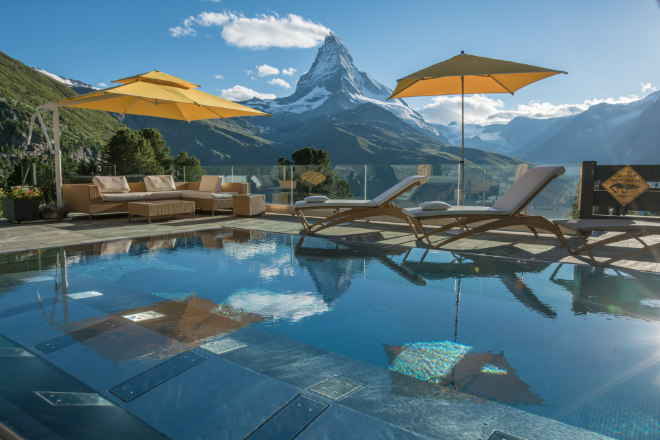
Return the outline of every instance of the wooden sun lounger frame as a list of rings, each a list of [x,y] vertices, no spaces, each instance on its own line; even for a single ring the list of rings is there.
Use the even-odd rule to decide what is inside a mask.
[[[548,184],[558,176],[553,176],[543,183],[522,205],[515,213],[506,215],[496,215],[450,216],[440,210],[436,216],[428,216],[420,218],[408,216],[411,229],[417,240],[424,241],[432,248],[439,248],[457,240],[488,231],[511,226],[525,226],[538,238],[537,229],[545,230],[554,234],[567,247],[565,240],[555,223],[542,216],[530,216],[526,214],[526,207]],[[430,229],[424,226],[421,219],[438,219],[440,218],[454,218],[455,220],[448,224]],[[430,239],[433,236],[456,227],[463,227],[463,232],[446,238],[435,243]],[[487,223],[470,229],[469,224],[486,221]]]
[[[601,266],[608,265],[620,260],[638,257],[652,252],[656,259],[660,261],[660,242],[649,245],[640,238],[652,235],[660,235],[660,222],[621,218],[619,219],[588,219],[555,221],[561,240],[568,252],[574,255],[586,254],[593,265]],[[600,261],[595,258],[592,249],[602,246],[628,240],[635,240],[643,246],[627,252],[623,252],[606,260]],[[594,231],[618,232],[620,233],[591,243],[588,243],[586,233]],[[580,245],[572,249],[559,227],[560,226],[573,231],[580,241]]]
[[[314,234],[324,229],[341,224],[369,217],[384,216],[388,216],[402,219],[413,229],[413,226],[409,217],[403,213],[402,208],[396,206],[393,202],[396,198],[409,191],[416,186],[426,183],[426,180],[419,180],[395,193],[384,202],[379,205],[371,206],[362,206],[352,207],[348,205],[344,207],[340,206],[325,206],[321,203],[316,205],[294,208],[297,217],[301,223],[305,232],[309,234]],[[321,219],[315,222],[311,223],[302,211],[313,210],[315,209],[334,209],[334,214]]]

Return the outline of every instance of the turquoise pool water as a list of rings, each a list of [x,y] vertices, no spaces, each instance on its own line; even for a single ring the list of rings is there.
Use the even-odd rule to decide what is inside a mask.
[[[100,399],[114,414],[136,438],[187,437],[185,430],[152,420],[138,404],[159,389],[159,383],[145,385],[144,397],[126,397],[120,384],[192,349],[206,358],[209,341],[238,339],[251,331],[272,342],[273,353],[302,348],[380,371],[387,378],[385,391],[398,413],[406,413],[406,405],[460,402],[519,410],[604,435],[624,439],[660,439],[660,277],[654,274],[566,265],[531,263],[416,249],[388,248],[234,230],[223,230],[176,236],[114,242],[79,247],[0,255],[0,364],[8,373],[0,381],[0,415],[11,425],[13,413],[26,414],[48,430],[73,438],[81,434],[69,425],[57,425],[50,416],[41,416],[26,396],[38,386],[23,378],[17,359],[32,358],[36,371],[53,371],[53,383],[74,382],[78,399]],[[286,363],[278,370],[254,366],[269,359],[249,360],[238,344],[226,359],[286,383]],[[432,437],[434,433],[411,423],[403,428]],[[81,405],[67,407],[79,421]],[[377,419],[382,414],[365,406],[364,412]],[[363,411],[359,404],[347,401],[353,410]],[[190,358],[191,366],[204,359]]]

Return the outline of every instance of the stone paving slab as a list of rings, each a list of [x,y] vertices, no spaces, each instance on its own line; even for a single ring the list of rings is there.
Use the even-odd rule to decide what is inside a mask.
[[[126,215],[98,216],[91,220],[86,216],[75,216],[65,221],[39,221],[14,224],[0,219],[0,253],[83,244],[112,240],[206,230],[227,227],[299,235],[303,231],[294,215],[272,214],[248,218],[232,216],[199,216],[195,219],[185,218],[169,220],[158,220],[151,223],[137,221],[129,223]],[[504,231],[486,233],[456,241],[442,248],[446,250],[505,258],[533,261],[589,264],[587,257],[576,257],[569,254],[553,235],[540,234],[538,238],[528,233]],[[361,222],[326,229],[320,236],[363,243],[425,248],[425,243],[416,240],[405,225],[373,222]],[[649,254],[635,259],[616,262],[613,266],[629,269],[656,272],[660,272],[660,255]],[[598,250],[597,257],[605,259],[641,245],[633,240],[605,246]],[[660,235],[647,238],[648,244],[660,243]],[[571,238],[572,244],[577,245],[577,238]]]

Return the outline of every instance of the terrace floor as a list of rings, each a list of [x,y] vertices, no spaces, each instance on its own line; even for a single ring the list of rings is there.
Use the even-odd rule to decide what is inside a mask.
[[[85,215],[75,216],[65,221],[40,221],[15,224],[0,219],[0,252],[9,252],[83,244],[120,239],[171,234],[212,229],[223,227],[299,235],[302,230],[296,218],[290,215],[268,213],[262,216],[249,218],[224,215],[211,216],[199,215],[194,219],[184,215],[175,219],[161,220],[155,219],[151,224],[140,218],[129,223],[125,214],[98,216],[91,220]],[[589,264],[588,258],[571,256],[553,235],[541,235],[537,239],[530,233],[497,231],[459,240],[442,248],[450,251],[529,261]],[[375,222],[360,222],[354,224],[326,229],[320,236],[363,243],[424,248],[426,244],[416,240],[406,225]],[[613,266],[622,268],[660,273],[660,255],[650,253],[634,259],[617,261]],[[610,258],[641,245],[633,240],[602,246],[595,254],[597,258]],[[660,236],[653,236],[644,239],[647,244],[660,243]],[[570,238],[571,243],[577,246],[577,238]]]

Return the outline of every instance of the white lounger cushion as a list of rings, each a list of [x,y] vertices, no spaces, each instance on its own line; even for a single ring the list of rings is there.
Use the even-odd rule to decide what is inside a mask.
[[[446,217],[450,218],[463,217],[482,216],[486,217],[493,216],[506,216],[516,214],[527,201],[541,188],[550,180],[557,176],[561,176],[565,171],[564,166],[539,166],[529,170],[514,183],[506,193],[502,195],[492,207],[468,206],[453,206],[446,210],[440,211],[435,211],[425,210],[420,207],[403,209],[403,212],[412,217],[419,218]]]
[[[102,194],[113,193],[124,193],[131,192],[125,176],[94,176],[92,180],[93,184],[98,186],[99,190]]]
[[[160,191],[158,192],[141,192],[119,193],[102,194],[103,201],[107,202],[142,201],[172,199],[179,199],[180,197],[181,191]]]
[[[174,191],[176,190],[175,184],[171,175],[152,175],[150,176],[145,176],[144,178],[145,188],[147,192]]]
[[[199,191],[204,192],[214,193],[218,193],[222,192],[222,185],[224,178],[223,176],[213,175],[203,175],[200,180]]]
[[[401,181],[381,194],[370,200],[335,199],[329,199],[323,203],[302,201],[296,202],[294,205],[295,208],[317,207],[322,208],[332,207],[337,208],[378,207],[389,201],[400,192],[406,188],[412,188],[415,182],[424,183],[428,181],[428,176],[411,176]]]
[[[395,195],[404,189],[408,187],[412,187],[413,184],[418,181],[424,183],[428,181],[428,176],[417,176],[411,176],[401,181],[384,192],[372,199],[372,202],[379,205],[391,200]]]
[[[193,199],[209,200],[214,199],[219,199],[230,198],[235,195],[239,194],[236,192],[226,192],[218,193],[204,192],[192,190],[183,190],[178,192],[180,192],[182,198]]]
[[[378,207],[373,201],[369,200],[336,199],[330,199],[323,203],[314,203],[302,201],[299,201],[294,204],[294,208],[314,207],[321,208],[331,208],[344,207],[348,208],[361,207]]]
[[[505,216],[509,214],[508,212],[496,209],[492,207],[470,206],[453,206],[445,210],[425,210],[420,207],[410,208],[404,208],[403,212],[408,215],[415,218],[434,217],[446,217],[450,218],[472,216],[482,216],[486,217],[493,216]]]
[[[563,175],[565,171],[564,166],[538,166],[529,170],[518,179],[497,201],[493,206],[493,208],[501,210],[511,214],[518,212],[525,202],[526,202],[548,181],[555,177]]]

